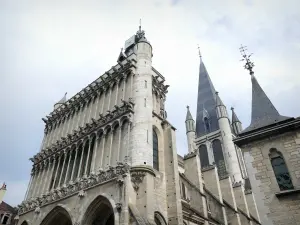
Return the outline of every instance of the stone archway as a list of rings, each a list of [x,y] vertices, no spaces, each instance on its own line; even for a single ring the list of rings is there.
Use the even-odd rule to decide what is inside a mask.
[[[45,217],[41,223],[41,225],[72,225],[72,221],[70,216],[68,212],[63,208],[59,206],[57,207],[56,207]]]
[[[87,209],[82,221],[82,225],[115,225],[115,221],[114,212],[112,207],[108,199],[102,196],[98,196],[89,206]]]

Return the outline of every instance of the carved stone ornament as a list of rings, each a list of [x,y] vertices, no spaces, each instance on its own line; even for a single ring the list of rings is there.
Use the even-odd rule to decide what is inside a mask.
[[[80,190],[78,194],[78,197],[81,198],[85,197],[86,193],[85,191],[81,190]]]
[[[40,212],[40,207],[37,207],[34,212],[37,214],[41,213]]]
[[[58,201],[63,198],[73,195],[77,193],[79,198],[83,198],[86,194],[85,190],[95,185],[99,185],[100,184],[111,180],[118,183],[118,179],[122,179],[124,177],[129,173],[130,167],[127,163],[118,163],[116,167],[108,167],[107,170],[101,170],[96,174],[90,174],[88,177],[77,180],[61,187],[46,193],[36,198],[32,198],[29,200],[24,201],[18,206],[18,210],[19,214],[23,214],[29,211],[38,210],[45,205],[51,203]]]
[[[142,171],[135,171],[131,172],[131,182],[133,183],[133,187],[135,191],[138,191],[139,187],[139,186],[143,181],[144,178],[146,174],[146,172]]]
[[[116,203],[116,208],[118,212],[121,212],[122,208],[122,203]]]

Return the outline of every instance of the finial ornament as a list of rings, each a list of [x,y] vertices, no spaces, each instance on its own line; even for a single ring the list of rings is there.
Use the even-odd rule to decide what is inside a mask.
[[[200,48],[198,43],[198,53],[200,58],[202,58],[202,57],[201,53]]]
[[[232,112],[234,109],[234,107],[231,107]]]
[[[141,28],[141,18],[140,20],[139,29],[136,34],[139,40],[140,39],[143,37],[144,37],[145,33]]]
[[[189,109],[189,106],[187,104],[186,108]]]
[[[242,56],[244,58],[240,61],[244,61],[244,60],[246,61],[244,67],[245,69],[249,71],[250,75],[253,75],[254,73],[253,71],[254,63],[250,61],[250,57],[251,57],[253,53],[252,53],[248,55],[247,56],[246,50],[247,52],[247,46],[240,45],[242,46],[239,48]]]

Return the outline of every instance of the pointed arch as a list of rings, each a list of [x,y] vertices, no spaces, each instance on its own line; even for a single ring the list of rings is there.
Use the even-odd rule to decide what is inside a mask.
[[[29,225],[29,223],[25,220],[20,224],[23,225]]]
[[[203,145],[200,145],[199,150],[199,154],[201,166],[201,168],[204,168],[209,166],[209,159],[208,155],[207,146],[205,144],[201,144]]]
[[[154,128],[153,131],[153,168],[157,170],[159,170],[159,159],[158,144],[158,136]]]
[[[98,224],[109,225],[113,225],[115,224],[115,220],[114,211],[112,206],[109,200],[105,197],[101,195],[97,197],[96,197],[88,207],[83,217],[82,221],[82,225]]]
[[[219,139],[214,139],[212,143],[214,159],[215,163],[217,167],[219,176],[222,177],[226,175],[227,175],[225,163],[222,147],[221,142]]]
[[[42,219],[41,225],[58,225],[56,224],[65,225],[72,225],[72,220],[70,215],[68,211],[64,208],[60,206],[57,206],[49,212],[43,220]]]
[[[163,216],[160,212],[156,211],[154,214],[155,224],[158,225],[167,225],[167,223]]]
[[[276,180],[281,191],[289,190],[294,189],[293,183],[283,156],[282,153],[275,148],[271,148],[269,152],[269,155],[270,159],[274,174],[275,174]]]

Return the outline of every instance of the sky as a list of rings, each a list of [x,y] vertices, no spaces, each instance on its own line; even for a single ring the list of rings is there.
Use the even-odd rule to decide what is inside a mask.
[[[197,45],[199,44],[204,62],[216,89],[229,110],[232,105],[245,128],[249,125],[251,113],[251,83],[249,74],[244,70],[239,49],[241,44],[248,46],[249,53],[253,53],[254,71],[257,79],[271,100],[282,115],[297,117],[300,113],[299,94],[300,72],[300,2],[296,0],[275,1],[267,0],[144,0],[90,0],[80,1],[54,0],[50,1],[38,0],[1,0],[0,5],[0,101],[1,105],[0,118],[0,182],[7,182],[7,192],[3,200],[16,207],[23,199],[30,176],[31,163],[28,159],[38,152],[43,136],[44,123],[40,120],[51,112],[55,103],[67,92],[70,98],[113,66],[125,41],[137,31],[140,17],[147,37],[153,47],[153,65],[166,79],[165,83],[170,85],[166,105],[169,120],[177,129],[177,152],[182,155],[187,153],[185,126],[186,107],[188,104],[194,117],[196,112],[199,60]]]

